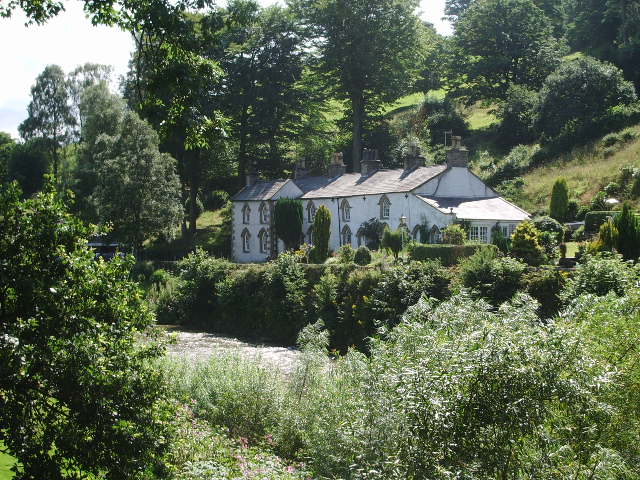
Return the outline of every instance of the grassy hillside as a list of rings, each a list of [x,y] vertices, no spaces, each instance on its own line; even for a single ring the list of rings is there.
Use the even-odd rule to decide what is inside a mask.
[[[553,184],[557,178],[562,177],[566,179],[573,196],[583,203],[588,203],[597,192],[617,178],[620,168],[629,165],[640,167],[640,124],[630,129],[638,135],[637,139],[624,143],[619,143],[611,147],[606,147],[601,140],[577,149],[540,168],[535,169],[523,176],[525,183],[522,198],[521,206],[530,211],[548,208],[550,194]]]

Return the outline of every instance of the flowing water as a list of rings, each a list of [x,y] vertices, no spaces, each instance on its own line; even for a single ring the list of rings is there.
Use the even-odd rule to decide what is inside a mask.
[[[262,344],[249,343],[232,337],[202,332],[181,330],[171,327],[166,328],[175,338],[175,343],[169,345],[168,353],[181,358],[197,361],[205,360],[213,356],[230,353],[236,353],[249,358],[258,358],[263,362],[268,363],[279,368],[286,374],[290,373],[294,367],[299,351],[293,347],[286,347]]]

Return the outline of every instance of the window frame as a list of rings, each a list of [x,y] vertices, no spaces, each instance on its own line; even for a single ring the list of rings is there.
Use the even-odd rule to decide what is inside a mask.
[[[269,224],[269,210],[268,206],[265,201],[260,204],[259,211],[259,219],[261,224]]]
[[[245,228],[241,234],[242,244],[243,253],[250,253],[251,251],[251,244],[250,246],[251,235],[248,229]]]
[[[307,205],[307,223],[311,223],[310,224],[314,222],[317,209],[315,205],[312,201],[309,201]]]
[[[350,222],[351,218],[350,213],[351,207],[347,199],[343,199],[341,203],[341,211],[342,221],[346,222]]]
[[[349,226],[345,225],[342,230],[341,233],[341,245],[347,245],[347,244],[352,246],[353,236],[352,232]],[[349,242],[345,241],[346,235],[348,235]]]
[[[383,195],[380,200],[380,219],[385,220],[391,219],[390,218],[390,211],[392,203],[391,202],[387,195]]]
[[[243,224],[247,225],[250,224],[251,210],[251,209],[248,203],[245,203],[242,209]]]

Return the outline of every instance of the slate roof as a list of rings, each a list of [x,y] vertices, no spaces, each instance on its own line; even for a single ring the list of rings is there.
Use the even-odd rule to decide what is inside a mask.
[[[246,186],[235,195],[232,198],[233,201],[255,201],[268,200],[282,188],[288,180],[282,180],[266,181],[260,180],[250,186]]]
[[[436,165],[438,166],[421,167],[408,171],[403,169],[379,170],[368,176],[364,177],[359,173],[346,174],[333,178],[328,178],[323,176],[313,177],[307,177],[295,180],[295,184],[304,192],[302,199],[310,199],[339,197],[408,192],[416,188],[446,170],[446,165]]]
[[[501,197],[469,198],[434,197],[422,195],[417,196],[426,203],[436,208],[444,213],[450,213],[452,208],[458,219],[479,220],[514,221],[521,221],[529,219],[529,214],[523,210],[507,201]]]

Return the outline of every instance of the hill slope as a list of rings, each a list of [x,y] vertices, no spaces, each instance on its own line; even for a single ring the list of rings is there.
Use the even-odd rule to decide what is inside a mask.
[[[621,168],[627,166],[640,167],[640,124],[626,130],[636,133],[636,138],[625,142],[621,141],[612,146],[606,147],[602,139],[586,146],[574,149],[571,153],[562,156],[544,166],[534,169],[523,176],[525,183],[520,202],[520,206],[532,212],[548,208],[549,200],[553,184],[557,178],[563,177],[567,180],[572,196],[584,204],[588,203],[595,194],[611,182],[616,181]]]

